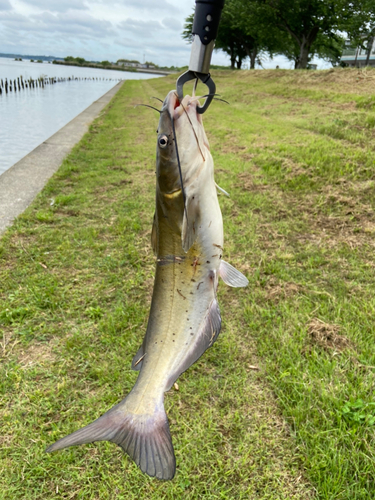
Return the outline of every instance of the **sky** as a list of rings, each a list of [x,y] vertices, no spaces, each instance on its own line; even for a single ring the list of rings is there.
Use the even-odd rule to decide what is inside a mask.
[[[70,55],[75,57],[79,56],[89,60],[103,60],[116,61],[120,58],[142,61],[150,61],[162,66],[181,66],[188,65],[190,56],[190,47],[181,37],[185,18],[192,12],[195,6],[195,0],[0,0],[0,53],[10,53],[64,57]],[[292,68],[293,64],[282,56],[278,56],[271,60],[264,59],[263,63],[264,67],[275,68],[277,64],[281,68]],[[229,65],[229,57],[221,51],[215,51],[212,58],[212,64]],[[319,69],[331,65],[318,60]]]

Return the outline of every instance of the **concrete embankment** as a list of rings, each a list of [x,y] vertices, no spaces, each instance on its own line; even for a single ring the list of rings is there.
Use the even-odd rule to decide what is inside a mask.
[[[0,176],[0,235],[11,224],[15,218],[23,212],[42,189],[48,180],[58,169],[63,159],[87,131],[90,124],[99,114],[101,110],[105,107],[120,88],[124,82],[120,82],[71,121],[48,139],[41,144]]]

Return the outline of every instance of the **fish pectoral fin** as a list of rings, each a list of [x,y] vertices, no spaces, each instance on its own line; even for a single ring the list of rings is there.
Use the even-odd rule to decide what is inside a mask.
[[[51,452],[75,445],[85,444],[97,441],[110,441],[117,444],[132,458],[142,471],[152,477],[156,476],[158,479],[169,480],[174,477],[176,465],[174,452],[170,434],[168,421],[162,401],[155,409],[154,414],[141,415],[127,412],[127,398],[93,422],[88,425],[61,439],[45,450]]]
[[[131,368],[133,370],[138,371],[141,369],[142,365],[142,361],[145,355],[144,356],[143,344],[138,350],[134,357],[133,358]]]
[[[217,189],[225,195],[225,196],[230,197],[229,193],[222,188],[215,182],[215,185]]]
[[[187,253],[195,241],[197,236],[199,225],[200,213],[199,206],[199,202],[197,194],[190,195],[187,193],[186,199],[186,203],[184,213],[182,225],[182,234],[181,232],[182,246],[183,250]]]
[[[151,243],[153,252],[156,256],[157,252],[157,224],[156,217],[155,213],[154,213],[152,229],[151,236]]]
[[[231,265],[225,261],[221,260],[219,271],[220,276],[226,284],[232,287],[244,287],[248,285],[249,281],[244,275]]]

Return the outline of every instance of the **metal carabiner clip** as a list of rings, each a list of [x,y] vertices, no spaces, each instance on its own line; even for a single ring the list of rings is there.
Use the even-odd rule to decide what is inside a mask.
[[[180,76],[177,80],[177,94],[180,101],[181,102],[183,98],[183,88],[184,84],[190,81],[195,80],[199,80],[208,87],[209,92],[205,96],[206,98],[203,106],[197,106],[197,112],[202,114],[206,111],[214,97],[216,90],[216,86],[209,72],[208,74],[196,72],[189,70]]]
[[[197,106],[197,112],[201,114],[206,111],[214,97],[216,90],[216,86],[211,77],[209,72],[211,60],[219,25],[221,13],[224,5],[224,0],[196,0],[196,5],[192,30],[193,38],[189,67],[189,69],[177,79],[176,87],[179,100],[182,101],[183,97],[183,87],[185,83],[191,80],[199,80],[207,86],[209,91],[205,96],[206,98],[203,106]]]

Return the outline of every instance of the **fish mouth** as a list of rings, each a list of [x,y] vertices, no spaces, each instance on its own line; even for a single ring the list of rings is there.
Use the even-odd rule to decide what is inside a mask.
[[[177,94],[175,91],[171,91],[167,96],[167,98],[165,99],[163,108],[167,110],[168,114],[173,118],[175,118],[175,110],[180,107],[180,102]]]
[[[199,97],[192,97],[187,95],[180,101],[175,91],[171,96],[169,107],[169,111],[174,120],[177,121],[184,113],[192,118],[194,117],[198,122],[202,123],[201,115],[197,111],[197,107],[199,104]]]
[[[178,135],[179,130],[184,129],[185,125],[192,130],[194,136],[203,159],[205,161],[205,155],[202,150],[203,145],[209,150],[209,145],[207,139],[203,130],[202,115],[197,112],[197,108],[199,104],[199,96],[193,96],[185,95],[181,102],[179,99],[176,91],[172,90],[168,94],[164,101],[162,109],[166,116],[168,116],[171,122],[173,134],[176,141],[176,130]]]
[[[191,116],[193,115],[200,121],[201,116],[197,112],[197,106],[199,103],[198,97],[192,97],[188,95],[184,96],[183,100],[180,101],[176,92],[172,90],[168,95],[165,103],[168,110],[169,115],[176,121],[185,113]]]

